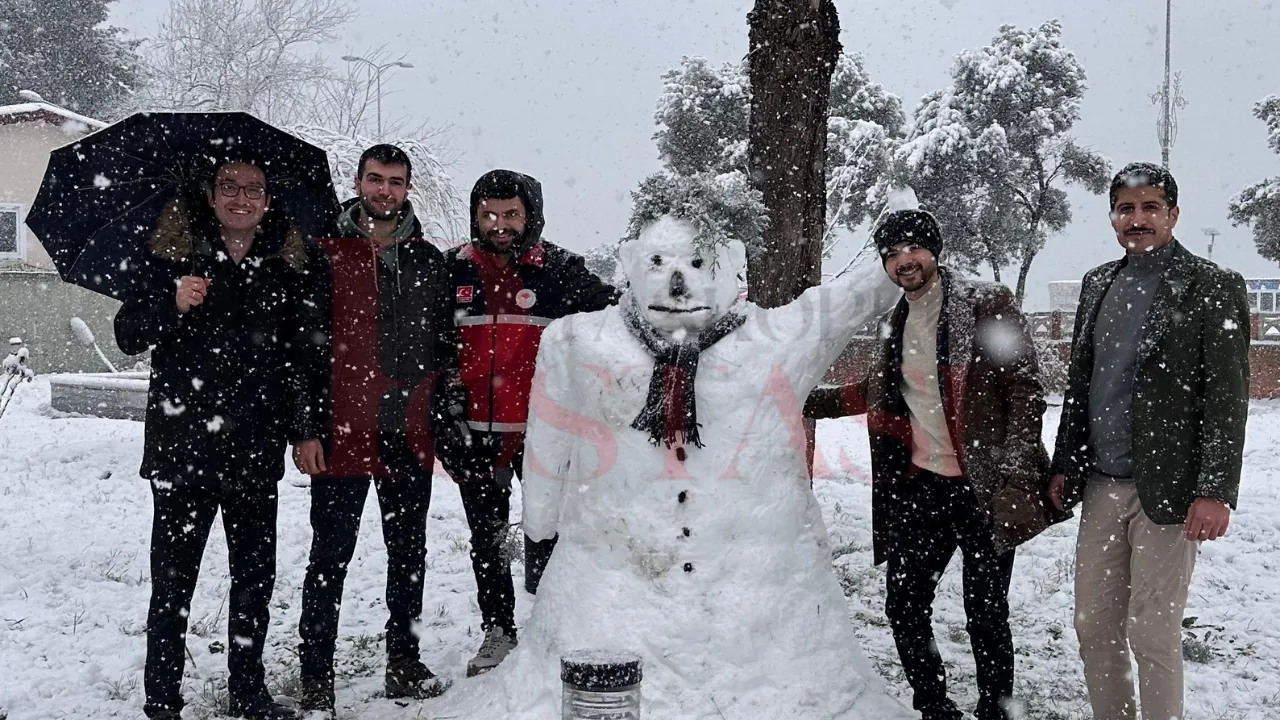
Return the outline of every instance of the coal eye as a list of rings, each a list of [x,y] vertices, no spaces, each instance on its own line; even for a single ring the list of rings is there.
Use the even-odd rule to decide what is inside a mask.
[[[653,267],[657,267],[662,265],[663,261],[662,257],[656,254],[652,256],[650,260]]]
[[[699,269],[703,266],[704,262],[701,258],[696,258],[692,260],[691,265],[694,269]]]

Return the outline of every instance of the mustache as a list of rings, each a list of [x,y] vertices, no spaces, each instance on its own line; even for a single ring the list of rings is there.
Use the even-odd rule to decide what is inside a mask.
[[[924,270],[920,264],[903,265],[897,269],[896,274],[901,275],[907,274],[918,271],[922,272]]]
[[[1154,229],[1143,226],[1136,226],[1128,228],[1124,232],[1125,235],[1154,234]]]

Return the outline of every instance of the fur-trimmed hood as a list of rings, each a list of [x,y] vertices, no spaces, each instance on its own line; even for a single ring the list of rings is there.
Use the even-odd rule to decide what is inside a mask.
[[[184,201],[180,199],[173,199],[168,202],[159,217],[147,244],[150,252],[157,257],[173,262],[189,261],[197,251],[197,245],[207,245],[207,240],[197,238],[191,222],[191,216]],[[279,256],[294,271],[301,272],[306,263],[307,255],[303,237],[299,229],[290,222],[282,241],[270,242],[260,225],[258,231],[258,238],[255,242],[267,241],[267,246],[258,248],[263,257]]]

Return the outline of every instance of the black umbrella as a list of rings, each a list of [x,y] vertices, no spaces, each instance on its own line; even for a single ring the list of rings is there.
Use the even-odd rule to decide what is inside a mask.
[[[112,297],[122,297],[129,287],[131,270],[143,259],[148,239],[165,204],[178,195],[199,203],[202,186],[211,179],[216,164],[228,160],[250,161],[263,169],[272,199],[272,212],[281,212],[308,237],[323,237],[335,218],[338,206],[325,151],[243,112],[191,113],[138,113],[53,151],[41,187],[25,221],[51,256],[63,280]]]

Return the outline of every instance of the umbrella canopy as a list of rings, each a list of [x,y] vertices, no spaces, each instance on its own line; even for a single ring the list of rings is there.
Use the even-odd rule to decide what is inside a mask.
[[[274,212],[280,212],[309,238],[325,236],[336,217],[338,206],[325,151],[244,112],[187,113],[137,113],[52,152],[40,189],[25,221],[52,258],[63,280],[112,297],[122,297],[129,289],[131,270],[146,259],[145,248],[162,210],[175,197],[203,203],[203,189],[220,163],[233,160],[251,162],[264,170]]]

